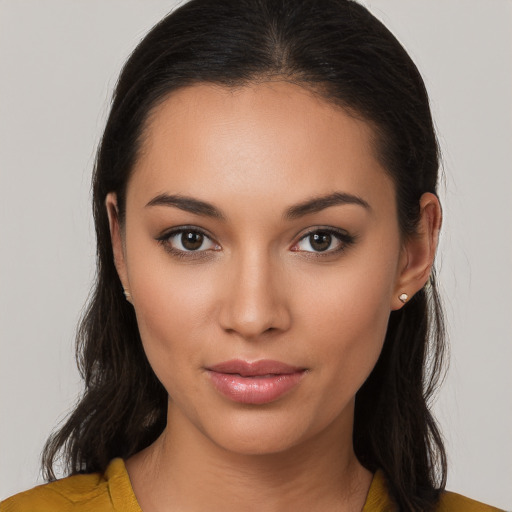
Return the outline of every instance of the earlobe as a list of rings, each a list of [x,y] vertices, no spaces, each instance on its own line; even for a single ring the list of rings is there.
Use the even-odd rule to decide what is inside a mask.
[[[420,200],[420,217],[416,233],[408,237],[404,245],[400,265],[399,273],[391,306],[392,310],[400,309],[407,301],[427,283],[431,272],[438,243],[442,217],[441,207],[437,196],[431,193],[424,193]]]
[[[105,206],[107,210],[114,261],[115,266],[126,296],[127,300],[131,302],[131,298],[129,284],[127,277],[124,248],[119,217],[119,212],[117,204],[117,197],[115,193],[112,192],[106,195]]]

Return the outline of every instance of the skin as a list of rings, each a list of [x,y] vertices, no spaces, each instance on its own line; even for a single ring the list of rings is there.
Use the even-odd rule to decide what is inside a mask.
[[[169,394],[168,427],[155,443],[126,462],[136,496],[145,512],[164,510],[361,511],[373,476],[359,464],[351,446],[355,395],[375,365],[381,351],[390,312],[404,306],[398,297],[404,292],[411,296],[425,285],[433,262],[442,215],[436,196],[427,193],[420,199],[421,217],[417,235],[404,240],[399,231],[393,183],[373,152],[371,127],[297,85],[276,81],[249,85],[236,89],[204,84],[188,87],[171,94],[154,112],[149,121],[141,154],[128,185],[125,224],[119,223],[115,193],[107,198],[115,260],[121,282],[130,293],[147,358]],[[206,367],[232,359],[281,361],[307,370],[297,386],[271,403],[256,405],[239,404],[225,397],[212,386]],[[349,193],[368,204],[337,204],[290,220],[282,216],[290,207],[335,192]],[[188,212],[171,205],[147,205],[160,194],[177,194],[208,202],[222,212],[223,219]],[[182,226],[201,228],[208,236],[200,249],[177,256],[169,248],[184,250],[177,235],[158,241],[172,229]],[[306,235],[321,228],[341,229],[352,241],[332,239],[328,250],[319,252]]]

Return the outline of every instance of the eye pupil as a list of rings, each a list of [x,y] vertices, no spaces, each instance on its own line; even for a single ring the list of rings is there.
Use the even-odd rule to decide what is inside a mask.
[[[181,238],[181,242],[184,248],[188,250],[195,250],[199,248],[203,244],[204,237],[201,233],[190,231],[186,232],[183,232]]]
[[[311,235],[310,238],[311,247],[317,251],[324,251],[328,249],[331,245],[332,237],[329,233],[322,232],[318,232]]]

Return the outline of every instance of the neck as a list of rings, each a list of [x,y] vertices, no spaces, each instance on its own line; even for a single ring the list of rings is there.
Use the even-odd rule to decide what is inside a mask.
[[[302,511],[361,511],[373,475],[360,465],[352,449],[352,421],[348,422],[342,418],[335,420],[329,429],[298,445],[278,453],[264,454],[245,454],[235,453],[215,444],[202,433],[193,427],[180,428],[180,418],[170,414],[167,428],[156,442],[127,461],[127,467],[137,499],[145,512],[184,510],[190,511],[203,510],[228,512],[237,510],[267,512],[287,510]]]

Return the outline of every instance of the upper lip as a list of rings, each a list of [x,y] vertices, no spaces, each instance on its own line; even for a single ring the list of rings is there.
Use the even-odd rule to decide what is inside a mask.
[[[271,360],[260,360],[252,362],[237,359],[223,362],[208,367],[207,369],[218,373],[233,374],[238,374],[243,377],[290,374],[305,370],[306,369],[286,364],[282,362]]]

